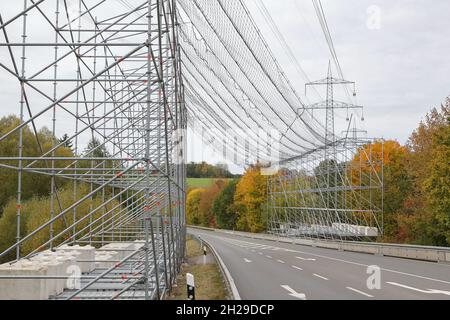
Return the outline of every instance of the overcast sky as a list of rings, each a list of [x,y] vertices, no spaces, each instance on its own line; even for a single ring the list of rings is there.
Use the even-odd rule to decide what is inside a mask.
[[[369,137],[377,137],[397,140],[404,143],[426,113],[433,107],[438,107],[450,93],[450,0],[322,0],[323,6],[338,55],[346,78],[357,83],[358,98],[357,103],[365,106],[365,123],[361,124],[368,132]],[[308,77],[313,80],[325,77],[330,55],[311,0],[262,0]],[[287,57],[255,5],[258,0],[244,0],[278,60],[299,92],[304,93],[305,80],[296,70]],[[216,162],[221,160],[203,147],[197,138],[190,144],[189,160]],[[17,101],[17,97],[9,95],[9,87],[17,85],[5,80],[4,73],[0,77],[2,84],[0,91],[3,101]],[[14,11],[9,12],[12,2],[1,4],[2,13],[6,17],[12,16]],[[5,103],[0,110],[0,116],[13,112]],[[7,60],[6,49],[2,49],[2,61]],[[20,34],[20,26],[13,25],[8,29],[17,28],[17,34]],[[318,100],[314,97],[307,97],[314,103]]]
[[[450,93],[450,0],[378,0],[322,0],[323,6],[345,76],[348,80],[357,81],[358,103],[365,106],[365,127],[370,137],[380,137],[397,140],[404,143],[423,117],[432,107],[439,106]],[[312,4],[312,0],[263,0],[272,17],[305,71],[312,80],[324,78],[330,56]],[[289,62],[278,43],[270,32],[255,5],[256,0],[245,0],[268,42],[292,81],[303,91],[304,80]]]

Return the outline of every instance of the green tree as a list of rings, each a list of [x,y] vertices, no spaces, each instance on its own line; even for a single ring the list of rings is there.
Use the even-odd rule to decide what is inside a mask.
[[[441,245],[450,245],[450,115],[447,121],[447,125],[440,128],[434,135],[432,156],[429,167],[430,171],[429,177],[424,183],[425,194],[431,211],[435,213],[434,221],[437,228],[433,232],[436,244]]]
[[[55,144],[56,140],[51,131],[44,127],[36,134],[29,129],[28,125],[22,128],[23,142],[23,157],[37,157],[49,152]],[[50,176],[22,171],[22,180],[21,197],[24,201],[33,197],[47,196],[50,192]],[[13,169],[1,167],[0,172],[0,210],[0,217],[4,207],[11,199],[17,199],[18,183],[18,171]],[[19,133],[17,132],[6,139],[0,142],[0,154],[4,157],[18,157]],[[17,127],[21,121],[15,116],[8,116],[0,119],[0,135],[3,135]],[[61,147],[55,150],[56,157],[72,157],[73,153],[69,148]],[[55,167],[65,167],[71,163],[68,161],[55,161]],[[17,167],[18,161],[2,161],[2,164]],[[40,161],[38,165],[44,167],[49,166],[49,163]],[[57,178],[57,184],[62,186],[65,182]],[[27,167],[28,163],[24,161],[22,165]]]
[[[238,180],[233,180],[228,184],[218,196],[215,200],[213,206],[213,211],[215,215],[216,219],[217,227],[221,229],[225,229],[232,230],[236,227],[237,216],[234,204],[234,199],[238,182]]]
[[[66,134],[65,133],[61,139],[59,139],[59,143],[63,143],[63,146],[68,149],[73,150],[73,142],[70,140],[68,135]]]
[[[93,137],[89,142],[87,147],[84,153],[89,157],[98,158],[107,158],[111,157],[111,156],[105,145],[100,142],[100,140],[95,137]]]

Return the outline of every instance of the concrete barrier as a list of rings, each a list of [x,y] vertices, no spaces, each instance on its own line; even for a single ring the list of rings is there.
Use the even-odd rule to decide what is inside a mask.
[[[5,279],[0,280],[0,300],[47,300],[49,297],[49,291],[46,280],[41,278],[41,279],[36,278],[36,279],[25,280]],[[0,276],[18,276],[41,277],[49,275],[49,268],[35,262],[18,262],[13,264],[0,265]],[[20,286],[18,282],[18,281],[20,281]]]
[[[77,245],[73,246],[68,245],[64,245],[58,248],[57,247],[57,252],[66,252],[70,254],[72,251],[77,257],[78,261],[81,268],[82,272],[87,273],[92,272],[95,268],[95,255],[96,249],[91,246],[81,246]]]
[[[48,275],[59,277],[64,275],[66,271],[64,262],[56,258],[56,256],[53,257],[49,256],[36,256],[31,259],[31,261],[35,261],[39,264],[48,268]],[[47,282],[48,293],[50,297],[55,297],[60,294],[64,291],[64,280],[58,279],[49,279],[45,282]]]
[[[104,246],[99,249],[101,251],[114,251],[116,252],[117,260],[122,260],[128,256],[134,251],[135,251],[135,244],[133,243],[112,243]]]
[[[128,243],[113,243],[103,246],[104,250],[97,250],[91,246],[78,246],[64,245],[55,249],[54,251],[48,250],[39,253],[33,256],[29,259],[23,259],[13,263],[0,265],[0,277],[5,278],[0,280],[0,300],[47,300],[55,297],[63,293],[64,289],[71,289],[72,281],[68,281],[69,277],[73,276],[74,268],[82,273],[89,273],[93,271],[97,268],[102,269],[109,269],[128,256],[133,252],[143,247],[145,243],[144,241],[137,241]]]
[[[109,269],[115,265],[120,261],[119,257],[119,253],[114,251],[100,251],[96,253],[95,258],[95,268],[98,269]]]

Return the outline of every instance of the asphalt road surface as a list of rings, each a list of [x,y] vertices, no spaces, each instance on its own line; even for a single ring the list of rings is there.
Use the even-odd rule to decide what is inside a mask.
[[[450,265],[387,257],[317,248],[263,240],[250,239],[231,233],[216,232],[190,229],[189,233],[199,236],[213,246],[222,259],[233,278],[242,300],[391,300],[450,300]]]

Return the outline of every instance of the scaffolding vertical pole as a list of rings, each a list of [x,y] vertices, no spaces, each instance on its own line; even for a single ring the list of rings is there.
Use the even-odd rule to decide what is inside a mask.
[[[53,219],[55,212],[54,203],[56,190],[55,179],[55,160],[52,158],[51,165],[52,170],[51,173],[50,202],[50,219]],[[56,145],[56,111],[57,107],[56,103],[53,107],[52,116],[52,157],[54,158],[56,155],[55,149]],[[55,103],[57,100],[57,89],[58,81],[57,83],[58,71],[58,63],[55,63],[53,76],[54,76],[53,89],[53,102]],[[59,36],[58,32],[55,32],[54,60],[57,61],[58,59],[58,48]],[[59,9],[60,0],[56,0],[55,21],[55,25],[58,30],[59,27]],[[54,225],[53,222],[50,226],[50,250],[54,249],[53,248]]]
[[[152,248],[152,254],[154,263],[156,290],[156,294],[158,301],[161,297],[159,278],[159,268],[158,259],[156,251],[154,232],[151,213],[151,192],[150,188],[151,180],[150,156],[151,140],[151,129],[152,95],[152,81],[151,62],[153,56],[152,39],[152,0],[148,0],[148,11],[147,15],[148,25],[148,31],[147,44],[148,48],[147,53],[147,75],[146,118],[145,150],[147,185],[146,206],[144,210],[145,242],[145,299],[149,301],[150,271],[149,258],[150,248],[149,241],[151,236]]]
[[[22,201],[22,190],[23,168],[22,155],[23,157],[23,128],[21,127],[19,131],[19,138],[18,155],[19,159],[18,164],[18,174],[17,197],[17,215],[16,220],[17,225],[16,236],[16,240],[18,243],[21,239],[21,223]],[[22,31],[22,42],[21,71],[21,89],[20,112],[20,125],[22,125],[24,121],[25,88],[25,76],[26,54],[26,45],[25,47],[27,36],[27,15],[26,11],[28,6],[27,0],[24,0],[24,9]],[[17,246],[16,251],[16,259],[19,260],[20,258],[20,246]]]

